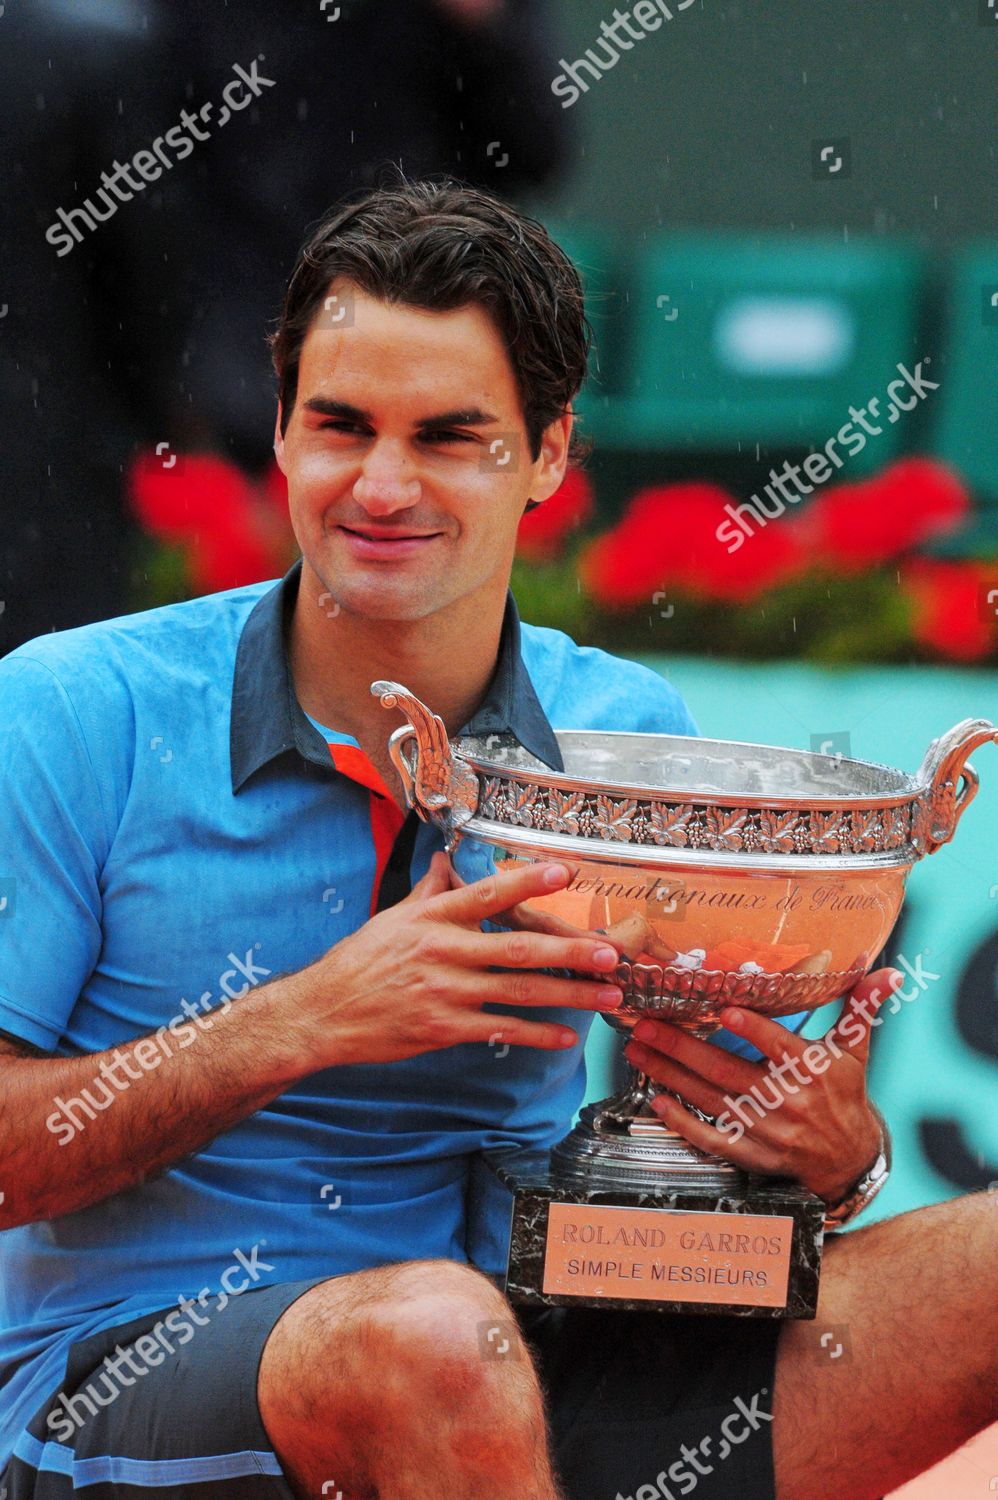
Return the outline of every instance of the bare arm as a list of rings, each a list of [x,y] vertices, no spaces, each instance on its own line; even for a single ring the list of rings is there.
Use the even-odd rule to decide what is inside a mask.
[[[601,937],[555,935],[545,932],[482,933],[480,921],[554,888],[544,882],[545,865],[526,866],[453,890],[446,858],[436,855],[430,871],[403,901],[374,917],[308,967],[260,986],[203,1018],[205,1027],[185,1050],[141,1038],[103,1053],[68,1059],[38,1058],[26,1047],[0,1042],[0,1230],[78,1210],[141,1182],[190,1154],[309,1074],[334,1065],[389,1061],[470,1041],[501,1040],[553,1049],[575,1044],[577,1034],[563,1026],[481,1011],[482,1002],[608,1010],[620,1002],[620,992],[582,979],[561,979],[526,971],[554,967],[594,973],[615,967],[618,954]],[[74,1110],[84,1128],[72,1131],[56,1099],[71,1101],[102,1078],[115,1080],[116,1097],[91,1119]],[[568,880],[568,870],[559,865],[558,884]]]
[[[39,1059],[31,1048],[0,1040],[0,1230],[81,1209],[154,1175],[273,1099],[303,1073],[294,1034],[280,1018],[302,977],[293,974],[247,994],[225,1011],[204,1018],[212,1027],[201,1032],[187,1051],[165,1037],[155,1069],[149,1066],[151,1038],[139,1038],[106,1052],[65,1059]],[[69,1117],[58,1109],[56,1100],[72,1101],[98,1083],[98,1103],[114,1079],[122,1086],[111,1104],[89,1119],[83,1107],[74,1107]],[[144,1047],[145,1067],[135,1055]],[[84,1127],[73,1131],[71,1117]]]

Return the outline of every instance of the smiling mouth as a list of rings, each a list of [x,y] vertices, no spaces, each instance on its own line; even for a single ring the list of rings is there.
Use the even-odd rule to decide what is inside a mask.
[[[348,526],[341,524],[339,529],[350,535],[356,536],[368,541],[383,543],[427,540],[443,534],[439,532],[427,533],[408,533],[367,530]]]

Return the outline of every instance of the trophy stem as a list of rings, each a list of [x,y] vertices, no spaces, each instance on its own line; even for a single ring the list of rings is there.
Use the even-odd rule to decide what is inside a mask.
[[[666,1177],[676,1175],[679,1179],[733,1192],[741,1189],[746,1181],[745,1174],[727,1162],[690,1144],[681,1134],[667,1125],[651,1108],[650,1100],[659,1089],[646,1073],[630,1066],[628,1083],[618,1094],[585,1108],[572,1132],[552,1150],[552,1161],[565,1180],[594,1184],[604,1179],[608,1185],[640,1179],[659,1186]]]

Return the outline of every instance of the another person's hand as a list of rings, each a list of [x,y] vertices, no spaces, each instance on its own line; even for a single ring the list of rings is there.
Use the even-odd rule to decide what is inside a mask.
[[[645,1019],[638,1023],[624,1051],[628,1061],[718,1123],[706,1124],[670,1095],[657,1095],[651,1103],[657,1114],[691,1144],[753,1172],[793,1178],[830,1204],[840,1200],[876,1159],[882,1126],[867,1099],[866,1077],[871,1031],[880,1004],[904,982],[900,971],[884,967],[862,980],[846,999],[840,1018],[820,1041],[807,1041],[773,1020],[737,1006],[721,1011],[724,1026],[756,1047],[764,1056],[758,1063],[738,1057],[713,1044],[688,1035],[670,1023]]]
[[[622,991],[607,981],[562,978],[530,971],[566,969],[596,976],[615,969],[619,953],[604,937],[566,932],[552,919],[553,932],[535,930],[549,923],[521,912],[522,930],[507,932],[482,932],[481,921],[505,917],[530,901],[565,887],[570,872],[563,864],[526,863],[457,889],[447,856],[436,854],[426,875],[400,903],[378,914],[297,975],[296,995],[288,1019],[315,1060],[315,1070],[337,1064],[386,1062],[467,1042],[491,1041],[555,1050],[574,1045],[579,1038],[572,1028],[481,1009],[484,1002],[527,1007],[567,1007],[592,1011],[612,1010],[621,1003]]]

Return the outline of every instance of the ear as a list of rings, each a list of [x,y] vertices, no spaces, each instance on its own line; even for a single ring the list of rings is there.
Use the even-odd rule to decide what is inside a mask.
[[[279,398],[275,426],[274,451],[277,463],[282,472],[287,476],[286,455],[284,437],[282,431],[282,419],[283,411],[282,404]]]
[[[550,424],[542,436],[540,455],[534,465],[530,488],[530,498],[536,503],[541,503],[557,491],[563,481],[568,463],[569,446],[574,419],[574,415],[570,410]]]

